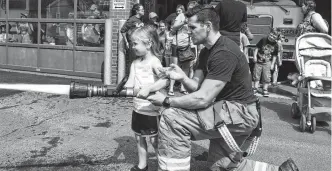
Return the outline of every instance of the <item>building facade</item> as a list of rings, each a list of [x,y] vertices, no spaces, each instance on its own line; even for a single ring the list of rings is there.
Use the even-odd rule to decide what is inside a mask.
[[[147,16],[150,11],[156,12],[161,19],[165,18],[170,14],[175,12],[176,5],[181,4],[186,5],[190,0],[0,0],[0,68],[5,69],[9,69],[76,76],[95,78],[101,78],[103,74],[105,22],[108,18],[112,18],[111,67],[111,83],[116,84],[118,79],[117,75],[118,71],[118,57],[119,21],[128,19],[133,4],[140,3],[144,5]]]

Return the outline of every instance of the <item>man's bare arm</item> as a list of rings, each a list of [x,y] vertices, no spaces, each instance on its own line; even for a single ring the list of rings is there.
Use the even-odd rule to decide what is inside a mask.
[[[187,109],[198,109],[205,108],[211,104],[214,100],[216,97],[224,87],[226,83],[226,82],[221,81],[217,80],[205,79],[202,84],[199,90],[190,94],[179,97],[170,98],[170,106],[173,107]]]
[[[200,84],[202,83],[204,79],[204,75],[202,70],[196,70],[192,79],[190,79],[190,78],[186,76],[183,80],[181,80],[182,85],[186,88],[187,91],[192,92],[193,92],[199,89]]]

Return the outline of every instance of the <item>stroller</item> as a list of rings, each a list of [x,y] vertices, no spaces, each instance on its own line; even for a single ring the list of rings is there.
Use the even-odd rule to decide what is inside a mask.
[[[297,38],[296,43],[296,66],[299,71],[299,75],[297,87],[298,94],[297,95],[297,101],[292,104],[291,112],[292,118],[300,118],[300,129],[302,133],[308,128],[311,133],[314,133],[316,129],[316,121],[327,121],[331,120],[331,83],[332,79],[331,74],[331,57],[332,53],[331,36],[326,34],[318,33],[307,33]]]

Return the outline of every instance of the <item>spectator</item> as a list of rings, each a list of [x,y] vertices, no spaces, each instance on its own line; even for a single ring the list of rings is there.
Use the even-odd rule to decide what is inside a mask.
[[[316,4],[314,0],[305,0],[302,6],[302,12],[304,13],[304,17],[303,21],[299,24],[297,28],[297,32],[298,36],[299,36],[306,33],[315,32],[324,33],[328,33],[328,24],[322,17],[319,13],[315,12]]]
[[[30,34],[28,32],[28,28],[24,27],[21,28],[21,33],[19,37],[18,42],[27,44],[31,44],[32,42],[32,40]]]
[[[246,31],[246,29],[245,24],[243,24],[241,25],[240,38],[240,49],[245,55],[248,62],[249,64],[249,59],[248,50],[247,46],[251,44],[250,43],[248,38],[245,33]]]
[[[56,45],[55,39],[56,37],[56,32],[57,26],[55,25],[53,25],[47,29],[45,37],[45,42],[44,40],[43,44]]]
[[[189,1],[187,5],[187,10],[191,9],[196,6],[199,5],[197,1]]]
[[[139,4],[135,4],[131,10],[131,14],[130,18],[126,21],[120,31],[122,35],[125,42],[126,49],[129,49],[129,42],[127,38],[130,34],[135,28],[142,27],[144,24],[141,19],[144,14],[144,9],[143,5]]]
[[[148,24],[156,28],[157,30],[159,23],[157,22],[158,20],[158,15],[154,12],[150,12],[149,15],[149,19],[147,23]]]
[[[282,42],[284,41],[284,37],[280,32],[279,35],[277,39],[277,41],[279,49],[277,58],[273,58],[273,60],[271,64],[272,66],[272,86],[274,87],[278,86],[278,79],[279,69],[282,64],[283,49]]]
[[[183,5],[178,5],[176,9],[177,13],[177,17],[175,19],[174,23],[171,28],[171,34],[173,34],[172,50],[172,56],[171,54],[172,62],[172,63],[180,66],[184,71],[188,76],[189,74],[191,66],[192,68],[193,62],[194,57],[195,59],[195,55],[192,51],[191,46],[191,41],[190,37],[188,33],[188,27],[186,23],[185,10]],[[171,96],[175,95],[174,94],[174,86],[175,80],[171,80],[168,93]],[[184,86],[181,84],[180,92],[184,94],[188,94],[188,93]],[[186,57],[192,56],[192,59],[186,60],[182,60],[185,56],[186,54]]]
[[[168,28],[165,22],[166,21],[161,20],[159,23],[159,27],[158,31],[160,46],[160,51],[162,52],[163,58],[163,66],[169,67],[168,66],[170,65],[171,47],[171,43],[172,39],[170,39],[169,34]]]
[[[197,58],[199,55],[201,49],[203,49],[203,45],[194,45],[192,42],[192,45],[191,45],[195,53],[195,60],[193,61],[189,71],[189,78],[192,78],[194,74],[194,67],[193,67],[196,63]],[[198,5],[199,5],[197,1],[189,1],[187,5],[187,10],[189,10],[193,8]]]
[[[142,21],[142,16],[144,16],[144,9],[143,5],[139,4],[134,4],[134,5],[131,10],[131,14],[129,19],[125,22],[120,31],[122,35],[125,44],[126,54],[126,73],[129,73],[129,69],[132,62],[135,58],[135,55],[130,46],[128,39],[131,34],[131,32],[135,30],[136,28],[144,26],[144,24]]]
[[[243,32],[251,42],[252,39],[253,41],[254,36],[251,32],[248,26],[247,25],[246,21],[245,23],[242,23],[241,26],[242,27],[244,28],[240,28],[244,30],[240,32]]]
[[[74,43],[74,27],[73,23],[67,23],[65,28],[66,34],[66,45],[68,46],[72,46]],[[74,13],[72,12],[71,12],[68,14],[68,18],[71,19],[75,18],[74,17]]]
[[[24,39],[26,43],[30,42],[31,43],[34,41],[32,40],[37,38],[35,37],[31,37],[32,33],[34,32],[34,28],[32,24],[31,23],[23,22],[18,22],[16,26],[17,33],[21,35],[22,38],[23,34],[25,38]],[[28,18],[28,14],[24,13],[21,13],[21,18]],[[21,33],[24,32],[24,34]],[[19,39],[21,40],[20,37]],[[29,35],[26,35],[27,34]]]
[[[277,41],[278,36],[278,32],[274,29],[271,29],[271,31],[267,37],[263,37],[257,44],[254,53],[253,61],[255,63],[253,75],[254,73],[254,90],[256,94],[262,76],[263,88],[263,94],[264,98],[269,96],[268,87],[271,81],[270,76],[271,78],[271,69],[273,69],[274,64],[275,63],[271,64],[271,61],[276,61],[277,57],[279,54],[279,47]]]
[[[6,41],[6,36],[7,38],[6,33],[6,28],[5,30],[6,26],[7,25],[0,25],[0,43],[5,43]]]
[[[215,9],[218,14],[220,17],[220,31],[222,35],[226,36],[235,42],[240,46],[240,30],[242,23],[246,22],[247,20],[247,9],[246,5],[241,2],[237,0],[223,0],[217,5]]]
[[[99,9],[98,10],[99,6],[95,4],[92,4],[89,10],[91,11],[92,15],[99,16],[101,15],[101,13]]]
[[[100,46],[100,30],[97,24],[93,24],[89,23],[90,24],[83,24],[81,28],[82,35],[84,44],[85,46],[89,46],[96,47]],[[96,16],[89,16],[88,19],[95,19],[98,17]]]
[[[172,13],[164,20],[165,22],[169,27],[172,26],[174,22],[176,17],[177,17],[177,13],[175,12],[176,13]],[[167,28],[169,29],[171,28]]]

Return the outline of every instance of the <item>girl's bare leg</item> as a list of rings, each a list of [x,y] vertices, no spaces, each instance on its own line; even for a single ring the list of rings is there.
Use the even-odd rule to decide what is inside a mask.
[[[139,160],[138,167],[141,169],[145,168],[147,165],[147,145],[146,138],[141,136],[135,135],[137,142],[138,156]]]

